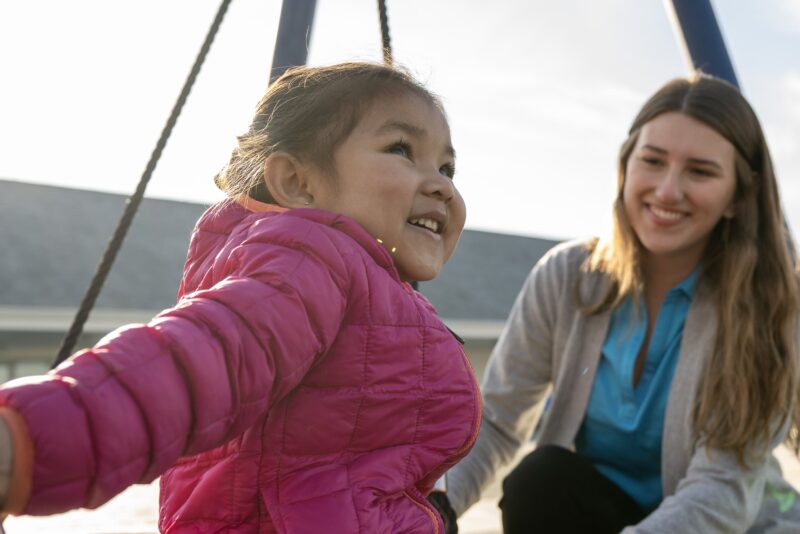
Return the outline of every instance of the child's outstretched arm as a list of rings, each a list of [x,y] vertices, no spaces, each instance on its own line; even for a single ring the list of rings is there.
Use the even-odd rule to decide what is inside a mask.
[[[52,514],[74,508],[99,506],[131,484],[152,481],[179,458],[218,446],[245,430],[294,387],[336,337],[346,304],[348,269],[335,243],[324,236],[315,238],[312,252],[307,239],[313,232],[324,234],[320,225],[288,216],[290,229],[275,233],[277,224],[255,225],[231,254],[215,262],[208,288],[185,296],[176,307],[163,312],[146,325],[133,325],[115,331],[90,349],[76,355],[48,375],[16,380],[0,388],[0,402],[13,444],[10,486],[0,495],[15,496],[15,501],[6,500],[4,513]]]

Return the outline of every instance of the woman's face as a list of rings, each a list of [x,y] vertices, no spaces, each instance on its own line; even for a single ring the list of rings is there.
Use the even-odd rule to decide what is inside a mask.
[[[729,141],[704,123],[678,112],[668,112],[657,116],[643,126],[626,166],[623,193],[624,206],[631,226],[645,249],[646,260],[667,259],[693,265],[701,258],[713,229],[722,217],[731,218],[735,216],[734,197],[736,188],[735,149]]]

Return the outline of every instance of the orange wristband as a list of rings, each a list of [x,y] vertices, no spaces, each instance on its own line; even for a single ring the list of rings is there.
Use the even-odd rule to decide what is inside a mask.
[[[25,421],[19,413],[8,407],[0,407],[0,413],[7,425],[12,437],[13,449],[12,466],[6,500],[2,513],[16,515],[22,513],[29,500],[32,488],[33,464],[33,445]]]

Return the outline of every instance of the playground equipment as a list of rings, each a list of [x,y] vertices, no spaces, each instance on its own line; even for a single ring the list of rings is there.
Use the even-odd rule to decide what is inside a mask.
[[[129,199],[72,323],[63,340],[53,367],[61,363],[71,354],[102,288],[143,197],[148,184],[232,0],[222,0],[215,17],[184,85],[157,142],[136,189]],[[709,0],[666,0],[665,5],[674,25],[691,69],[700,69],[707,73],[724,79],[740,87],[711,4]],[[270,83],[290,67],[304,65],[307,59],[309,37],[313,28],[316,0],[283,0],[270,73]],[[386,0],[377,0],[384,62],[390,65],[393,61],[391,48]]]

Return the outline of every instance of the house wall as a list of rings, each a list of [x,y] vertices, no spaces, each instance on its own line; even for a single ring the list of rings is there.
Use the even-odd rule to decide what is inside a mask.
[[[50,369],[57,355],[66,332],[72,323],[76,312],[75,308],[32,306],[0,306],[0,383],[15,378],[44,373]],[[121,325],[147,321],[158,312],[153,310],[96,308],[91,313],[75,346],[75,351],[94,345],[104,335]]]
[[[40,374],[47,372],[56,358],[64,333],[60,332],[1,331],[0,332],[0,383],[16,378]],[[76,346],[81,347],[91,346],[103,336],[98,333],[81,335]]]
[[[5,331],[0,331],[0,383],[16,378],[44,373],[49,370],[58,352],[65,332]],[[489,355],[496,339],[469,340],[465,341],[464,348],[472,364],[478,380],[482,378]],[[96,332],[91,332],[80,337],[75,350],[91,346],[101,339],[104,333]]]

